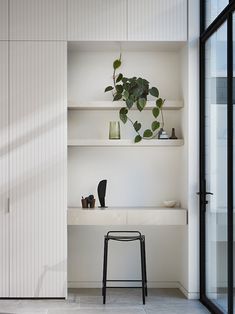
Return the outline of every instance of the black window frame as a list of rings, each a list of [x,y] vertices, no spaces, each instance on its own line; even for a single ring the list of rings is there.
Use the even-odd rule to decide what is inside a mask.
[[[227,21],[227,103],[227,185],[228,187],[227,192],[227,247],[228,254],[227,259],[228,263],[227,267],[228,283],[228,314],[234,314],[233,305],[233,233],[233,15],[235,8],[235,0],[230,0],[228,5],[224,9],[211,23],[207,28],[205,28],[206,8],[206,0],[200,0],[200,135],[200,154],[199,152],[200,160],[200,215],[200,300],[212,313],[219,314],[224,314],[206,295],[206,257],[206,248],[205,244],[206,238],[206,222],[205,218],[206,204],[205,164],[205,46],[206,42],[219,28],[223,23]]]

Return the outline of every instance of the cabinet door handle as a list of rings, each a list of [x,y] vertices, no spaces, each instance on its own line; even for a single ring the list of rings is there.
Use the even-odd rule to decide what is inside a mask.
[[[8,196],[7,203],[7,212],[10,213],[10,198]]]

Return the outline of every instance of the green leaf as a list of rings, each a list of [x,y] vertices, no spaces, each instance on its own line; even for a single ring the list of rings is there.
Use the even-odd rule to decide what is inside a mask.
[[[113,90],[113,87],[111,86],[107,86],[109,87],[106,87],[104,92],[107,92]]]
[[[120,73],[117,77],[116,81],[117,83],[122,80],[123,76],[124,75]]]
[[[160,109],[163,105],[165,100],[161,99],[163,98],[158,98],[160,99],[157,99],[156,104]]]
[[[151,126],[153,133],[155,131],[160,127],[160,123],[158,121],[154,121]]]
[[[152,113],[155,118],[157,118],[160,112],[160,109],[158,107],[154,107],[152,110]]]
[[[157,88],[156,87],[152,87],[149,91],[149,92],[152,96],[157,97],[159,96],[159,92]]]
[[[128,99],[126,100],[126,104],[129,110],[130,108],[131,110],[132,105],[133,107],[133,103],[132,99]]]
[[[142,111],[144,108],[146,104],[146,99],[144,98],[140,98],[137,103],[137,109],[138,107],[139,111]]]
[[[126,90],[124,90],[123,95],[125,99],[128,99],[129,95],[129,92]]]
[[[134,88],[132,92],[134,96],[138,98],[139,97],[142,95],[143,91],[143,89],[142,88],[137,86],[137,87]]]
[[[127,115],[125,114],[121,114],[120,112],[119,116],[121,121],[125,124],[127,121]]]
[[[117,85],[115,86],[117,93],[120,93],[120,95],[123,91],[123,86],[121,85]]]
[[[138,123],[138,121],[135,121],[134,125],[133,125],[136,132],[138,132],[141,128],[141,123]]]
[[[136,143],[140,142],[142,139],[143,138],[139,135],[138,134],[135,138],[134,142],[135,140],[135,144]]]
[[[121,114],[127,115],[126,114],[128,113],[128,109],[124,107],[122,107],[119,112]]]
[[[121,99],[122,98],[122,94],[117,93],[114,97],[113,100],[113,101],[117,101]]]
[[[122,60],[118,59],[113,62],[113,66],[114,70],[115,70],[121,66],[121,61]]]
[[[152,137],[153,135],[152,131],[149,129],[148,129],[144,131],[143,137]]]

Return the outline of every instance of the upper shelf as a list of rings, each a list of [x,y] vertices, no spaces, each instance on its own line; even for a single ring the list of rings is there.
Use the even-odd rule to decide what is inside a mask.
[[[68,140],[68,146],[81,147],[108,147],[106,146],[112,147],[116,146],[121,147],[147,147],[168,146],[182,146],[184,143],[183,139],[172,140],[168,139],[165,140],[161,139],[162,140],[156,139],[142,140],[142,141],[138,143],[134,143],[134,140],[123,139],[119,140],[110,140],[88,139],[70,139],[72,140]]]
[[[86,102],[82,102],[77,104],[70,102],[68,104],[68,109],[81,110],[117,110],[126,105],[123,101],[114,101],[116,102],[110,101],[88,101]],[[163,107],[163,110],[178,110],[182,108],[183,108],[183,101],[171,100],[166,100]],[[149,109],[151,109],[155,107],[155,102],[153,101],[148,101],[146,107],[144,108]],[[133,107],[133,109],[138,109],[135,107]]]

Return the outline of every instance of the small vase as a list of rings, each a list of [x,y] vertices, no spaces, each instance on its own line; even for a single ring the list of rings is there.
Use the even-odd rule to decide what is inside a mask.
[[[119,121],[111,121],[109,125],[109,139],[111,140],[120,139],[120,125]]]
[[[178,139],[175,134],[175,128],[172,128],[172,132],[170,138],[171,139]]]
[[[169,137],[167,133],[166,134],[166,130],[165,132],[163,128],[161,128],[158,134],[158,139],[169,139]]]

